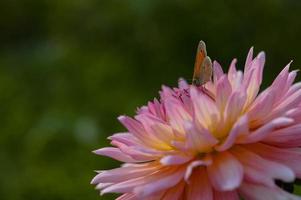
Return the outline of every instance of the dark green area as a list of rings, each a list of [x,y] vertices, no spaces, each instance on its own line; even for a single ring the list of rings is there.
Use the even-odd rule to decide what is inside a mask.
[[[295,60],[291,68],[298,69],[301,65],[301,1],[295,0],[216,1],[144,0],[0,0],[0,7],[0,157],[0,200],[73,200],[112,199],[114,196],[107,195],[101,198],[89,183],[94,174],[93,169],[108,169],[119,164],[113,160],[93,155],[92,150],[108,145],[107,136],[113,133],[126,130],[116,120],[117,115],[126,114],[133,115],[136,108],[156,96],[162,84],[175,86],[179,77],[191,79],[196,47],[200,39],[206,41],[209,54],[212,59],[217,59],[226,69],[232,58],[237,57],[242,68],[248,49],[254,45],[256,53],[264,49],[267,54],[264,83],[265,87],[291,59]]]

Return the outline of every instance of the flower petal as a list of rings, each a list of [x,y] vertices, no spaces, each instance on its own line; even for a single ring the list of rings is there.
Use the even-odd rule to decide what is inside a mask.
[[[248,53],[245,63],[244,73],[248,73],[247,72],[251,66],[251,63],[253,59],[253,47],[251,47]]]
[[[204,128],[200,127],[195,127],[197,126],[190,122],[186,122],[185,125],[187,148],[193,151],[205,152],[210,151],[215,144],[217,144],[218,140],[211,135],[209,131]]]
[[[113,145],[117,147],[125,154],[129,156],[138,162],[142,162],[151,161],[157,158],[158,157],[162,155],[155,154],[144,153],[147,151],[147,148],[143,146],[135,145],[137,146],[129,146],[121,142],[114,140],[110,143]],[[144,149],[144,151],[141,150]]]
[[[214,194],[214,200],[238,200],[240,199],[238,194],[236,190],[232,191],[224,192],[216,191],[215,189]]]
[[[263,141],[267,143],[272,145],[286,148],[295,147],[300,147],[301,145],[301,124],[296,124],[283,129],[277,130],[269,134]]]
[[[203,168],[198,168],[200,169],[196,170],[189,180],[189,183],[187,187],[186,198],[188,200],[203,200],[201,199],[208,200],[213,200],[213,194],[211,185],[208,179],[208,176],[206,170]]]
[[[225,75],[223,75],[219,80],[217,83],[216,90],[216,102],[218,109],[219,107],[220,112],[223,112],[228,101],[228,99],[232,92],[232,88],[227,76]]]
[[[246,94],[242,91],[244,90],[237,90],[233,92],[229,98],[225,109],[225,119],[226,119],[228,123],[234,123],[242,113],[246,100]]]
[[[282,128],[291,124],[295,121],[294,120],[290,118],[284,117],[279,117],[264,125],[256,130],[252,132],[248,135],[239,139],[238,142],[243,144],[248,143],[252,143],[257,142],[262,140],[269,134],[273,131],[277,129]]]
[[[248,115],[250,119],[250,126],[255,128],[263,124],[263,120],[266,116],[270,114],[273,108],[275,96],[277,95],[276,91],[272,89],[267,89],[267,90],[260,94],[248,110]]]
[[[214,156],[212,165],[208,166],[207,169],[210,181],[216,190],[221,191],[230,191],[235,189],[238,188],[241,183],[243,176],[243,168],[241,164],[239,162],[233,155],[228,152],[221,152]]]
[[[91,182],[91,184],[104,183],[116,183],[125,181],[131,179],[142,177],[153,173],[161,169],[161,167],[157,165],[151,164],[144,164],[146,165],[139,164],[140,167],[134,166],[127,166],[119,168],[108,170],[102,171],[97,175],[95,176]]]
[[[191,176],[194,169],[201,166],[208,166],[212,164],[212,160],[211,156],[207,155],[209,156],[207,156],[203,159],[201,160],[197,160],[190,163],[187,168],[184,176],[184,179],[187,183],[189,180],[190,176]]]
[[[141,141],[145,144],[149,146],[153,146],[154,144],[153,140],[152,139],[147,133],[144,129],[143,125],[139,122],[138,121],[126,116],[122,116],[118,117],[118,119],[129,131],[132,134]]]
[[[122,195],[117,198],[116,200],[138,200],[138,199],[134,194],[126,193]]]
[[[250,200],[300,200],[301,198],[288,193],[284,191],[277,187],[272,187],[274,188],[268,187],[266,187],[262,185],[258,185],[244,182],[240,188],[239,191],[245,199]]]
[[[285,148],[285,149],[272,146],[260,143],[255,143],[257,144],[244,145],[247,149],[257,154],[266,159],[277,162],[281,163],[287,166],[295,172],[297,177],[301,179],[301,152],[300,148]]]
[[[186,80],[182,78],[180,78],[178,82],[179,88],[179,89],[184,90],[189,88],[190,87]]]
[[[216,146],[215,149],[218,151],[224,151],[228,149],[235,143],[237,138],[240,136],[247,135],[249,132],[248,122],[248,118],[247,115],[245,115],[239,118],[239,119],[234,125],[232,129],[226,139],[223,143]]]
[[[214,61],[213,64],[213,70],[214,76],[213,74],[214,83],[218,83],[217,82],[224,73],[220,64],[216,61]]]
[[[242,163],[244,167],[245,175],[249,180],[262,184],[264,184],[271,187],[274,186],[274,179],[278,179],[282,180],[286,182],[290,182],[294,180],[295,178],[294,172],[288,167],[285,165],[279,163],[264,159],[258,155],[240,146],[235,146],[235,147],[231,149],[231,153]]]
[[[184,168],[181,168],[166,175],[162,174],[161,175],[161,176],[156,179],[158,180],[151,181],[144,185],[136,187],[134,190],[134,193],[142,197],[147,197],[147,196],[155,193],[162,190],[173,187],[174,186],[179,183],[179,181],[183,178],[184,172]]]
[[[172,127],[173,128],[182,133],[184,133],[184,129],[183,125],[185,121],[192,121],[192,117],[177,100],[170,98],[165,100],[165,105],[167,116],[168,119],[170,124]]]
[[[163,197],[159,199],[170,200],[181,200],[182,198],[185,187],[185,183],[183,181],[179,183],[175,186],[166,191]]]
[[[192,159],[193,158],[189,156],[179,155],[170,155],[166,156],[165,155],[162,159],[161,157],[160,163],[163,165],[177,165],[185,163]]]
[[[190,93],[191,99],[193,103],[194,113],[193,112],[194,116],[195,121],[196,121],[204,127],[207,128],[216,124],[219,119],[220,115],[220,113],[217,108],[214,101],[207,95],[204,94],[200,92],[198,92],[197,88],[193,87],[190,89]]]
[[[110,157],[119,161],[126,162],[137,162],[137,160],[136,160],[122,152],[120,149],[112,147],[104,147],[106,148],[102,148],[94,151],[92,151],[96,154],[105,156]]]
[[[271,86],[275,91],[278,91],[278,95],[275,97],[275,101],[276,101],[280,100],[287,91],[287,89],[285,90],[287,80],[289,76],[289,70],[291,62],[279,73],[279,74],[273,82]]]
[[[257,95],[259,91],[260,86],[262,81],[262,76],[265,60],[265,56],[264,52],[260,52],[257,56],[252,62],[251,64],[250,73],[246,73],[245,76],[247,76],[243,79],[250,81],[243,81],[245,82],[245,86],[247,89],[247,101],[246,105],[250,105],[253,101]]]
[[[280,116],[286,112],[287,111],[296,107],[300,104],[301,100],[301,90],[297,90],[296,92],[290,95],[290,96],[283,100],[277,105],[269,115],[265,118],[265,122],[266,122],[278,116]]]

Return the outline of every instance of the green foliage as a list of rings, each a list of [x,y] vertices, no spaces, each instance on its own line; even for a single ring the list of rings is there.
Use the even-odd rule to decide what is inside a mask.
[[[249,47],[254,45],[256,51],[265,50],[267,54],[264,85],[267,85],[290,59],[295,59],[292,69],[301,65],[301,12],[301,2],[296,0],[238,1],[224,1],[136,0],[99,0],[26,0],[22,1],[12,0],[0,0],[0,114],[1,119],[0,134],[0,197],[5,200],[65,200],[100,199],[89,182],[94,175],[93,169],[107,169],[120,164],[109,159],[92,155],[92,150],[108,145],[107,136],[115,132],[124,131],[115,118],[121,114],[134,114],[134,110],[156,96],[162,84],[175,86],[179,77],[191,79],[195,51],[199,39],[206,41],[210,58],[218,60],[227,69],[232,57],[237,57],[241,68]],[[102,199],[113,199],[113,195],[106,195]]]

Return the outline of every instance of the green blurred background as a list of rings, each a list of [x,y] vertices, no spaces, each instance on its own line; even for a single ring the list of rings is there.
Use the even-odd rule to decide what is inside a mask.
[[[118,123],[116,116],[123,114],[133,115],[136,108],[156,96],[162,84],[175,86],[179,77],[191,78],[196,47],[200,39],[206,41],[210,57],[219,61],[226,70],[233,57],[237,57],[241,68],[249,48],[254,45],[256,53],[263,49],[267,53],[264,86],[270,83],[283,66],[294,58],[293,69],[297,69],[301,64],[301,1],[297,0],[211,1],[147,0],[8,0],[0,0],[0,147],[0,200],[72,200],[113,199],[113,195],[98,196],[98,192],[89,184],[95,169],[107,169],[120,164],[110,159],[92,155],[92,150],[108,145],[107,136],[113,133],[126,130]]]

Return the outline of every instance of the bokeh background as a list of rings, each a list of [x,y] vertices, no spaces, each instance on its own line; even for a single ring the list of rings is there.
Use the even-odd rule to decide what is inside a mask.
[[[113,199],[115,195],[106,195],[101,198],[89,183],[96,169],[106,169],[120,165],[111,159],[93,155],[92,150],[108,145],[106,137],[113,133],[126,130],[118,123],[116,116],[123,114],[133,115],[137,107],[156,97],[162,84],[176,86],[179,77],[191,79],[196,47],[200,39],[205,40],[210,57],[219,61],[226,70],[233,57],[238,58],[238,66],[242,67],[249,48],[254,45],[256,53],[263,49],[267,54],[264,86],[270,83],[283,66],[294,58],[292,69],[298,69],[301,65],[301,1],[297,0],[211,1],[151,0],[0,0],[0,177],[0,200],[82,200]]]

